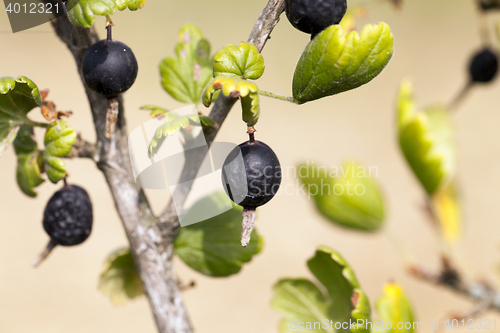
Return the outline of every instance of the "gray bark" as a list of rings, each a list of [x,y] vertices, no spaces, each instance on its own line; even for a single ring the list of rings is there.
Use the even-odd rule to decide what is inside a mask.
[[[86,89],[96,131],[96,145],[81,140],[75,151],[75,155],[92,159],[103,173],[110,189],[115,205],[124,227],[136,265],[149,300],[159,333],[188,333],[193,332],[182,298],[172,261],[173,251],[173,242],[178,231],[179,223],[171,201],[159,218],[153,215],[144,191],[136,185],[131,168],[128,149],[126,124],[123,109],[123,99],[119,97],[119,115],[114,136],[110,139],[105,137],[106,112],[106,98]],[[59,38],[67,45],[75,60],[79,73],[83,56],[88,48],[99,39],[94,29],[75,28],[65,16],[51,22]],[[248,40],[261,51],[284,9],[284,0],[270,0],[256,23]],[[220,95],[209,115],[216,121],[216,125],[205,130],[206,142],[212,142],[230,110],[237,100]],[[181,177],[194,177],[203,161],[204,155],[197,155],[187,162]],[[186,198],[190,187],[181,187],[177,196]]]

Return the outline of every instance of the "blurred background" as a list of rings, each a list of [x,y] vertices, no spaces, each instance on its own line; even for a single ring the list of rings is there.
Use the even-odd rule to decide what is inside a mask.
[[[340,252],[353,267],[361,285],[373,302],[381,295],[384,282],[396,281],[404,287],[413,304],[419,322],[427,323],[470,308],[471,304],[457,296],[409,277],[403,269],[402,258],[388,235],[396,235],[419,263],[437,269],[440,250],[438,238],[423,212],[424,192],[404,160],[396,141],[394,100],[399,83],[406,77],[413,79],[418,106],[450,101],[465,82],[469,57],[480,45],[474,0],[406,0],[401,11],[396,10],[387,2],[377,1],[367,6],[367,15],[357,26],[383,21],[389,24],[395,37],[395,54],[388,67],[371,83],[352,91],[299,106],[262,97],[258,138],[273,147],[284,167],[307,160],[333,167],[353,158],[378,169],[377,183],[383,188],[387,209],[386,229],[373,235],[341,229],[322,218],[304,195],[278,196],[269,204],[259,209],[258,230],[265,240],[264,250],[236,275],[229,278],[206,278],[175,259],[178,276],[183,282],[196,281],[197,287],[184,292],[185,302],[196,332],[276,332],[280,315],[271,308],[272,286],[281,277],[312,277],[305,264],[319,245],[326,245]],[[67,161],[70,182],[82,185],[88,190],[94,204],[94,230],[88,241],[78,247],[56,249],[38,270],[29,265],[48,240],[41,223],[45,203],[60,186],[47,183],[38,188],[38,199],[29,199],[18,189],[15,178],[16,158],[11,147],[0,160],[0,263],[0,332],[32,333],[137,332],[152,333],[156,331],[147,300],[143,297],[116,308],[96,288],[103,260],[111,252],[128,244],[103,176],[89,160]],[[267,0],[148,1],[142,10],[132,13],[127,11],[114,14],[114,38],[128,44],[134,51],[140,65],[139,76],[134,86],[124,95],[129,131],[149,119],[148,112],[138,110],[143,104],[155,104],[171,109],[183,106],[165,93],[160,84],[158,65],[162,58],[173,53],[180,26],[187,22],[198,24],[211,43],[214,51],[230,43],[245,41]],[[454,117],[459,145],[459,174],[466,233],[455,249],[460,264],[472,278],[485,277],[495,282],[500,258],[498,242],[500,235],[498,200],[500,193],[500,147],[498,97],[498,84],[494,83],[473,91]],[[59,110],[73,110],[69,123],[89,141],[96,140],[88,105],[72,56],[47,24],[16,34],[11,33],[6,13],[0,10],[0,76],[28,75],[41,89],[50,88],[49,99],[55,101]],[[266,73],[258,82],[260,89],[290,95],[294,67],[310,37],[293,28],[283,16],[263,52],[266,63]],[[234,107],[217,139],[238,143],[247,140],[239,109]],[[156,213],[161,211],[169,195],[165,190],[147,191]],[[98,18],[96,28],[104,36],[104,20]],[[292,178],[285,178],[282,185],[297,182]]]

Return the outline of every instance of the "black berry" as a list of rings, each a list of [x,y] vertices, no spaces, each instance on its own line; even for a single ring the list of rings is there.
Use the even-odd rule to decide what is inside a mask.
[[[484,11],[495,10],[499,9],[500,7],[498,1],[494,0],[479,0],[478,3],[479,8]]]
[[[135,56],[130,48],[123,43],[113,40],[101,40],[90,47],[84,56],[82,63],[82,72],[86,85],[92,90],[100,94],[110,97],[116,96],[126,91],[132,86],[136,79],[138,72],[138,65]]]
[[[92,204],[86,191],[81,187],[74,185],[66,185],[65,187],[54,194],[49,201],[44,211],[43,226],[48,235],[60,245],[67,246],[77,245],[85,241],[90,234],[93,220]]]
[[[45,209],[43,219],[43,226],[46,232],[50,237],[50,241],[46,248],[35,261],[32,265],[37,266],[42,260],[46,258],[53,248],[58,245],[67,246],[72,246],[80,244],[88,238],[91,232],[93,220],[92,204],[86,191],[77,185],[65,185],[63,188],[55,193],[50,199]]]
[[[231,200],[244,208],[243,214],[242,235],[242,245],[247,246],[250,240],[250,235],[253,229],[255,221],[255,209],[267,203],[274,197],[278,190],[280,185],[282,176],[280,163],[275,153],[269,146],[262,142],[253,140],[253,133],[250,140],[241,144],[230,152],[223,165],[222,174],[222,180],[224,189]]]
[[[259,141],[248,141],[241,144],[230,152],[224,163],[222,175],[224,189],[232,201],[241,206],[247,209],[254,209],[265,204],[271,200],[278,191],[281,181],[281,171],[279,161],[276,155],[270,147],[264,143]]]
[[[328,27],[339,23],[345,15],[347,8],[347,0],[285,0],[285,9],[288,20],[295,28],[301,31],[312,35],[312,39],[319,33]]]
[[[497,53],[487,48],[480,51],[474,55],[470,63],[469,70],[470,75],[473,82],[480,83],[486,83],[491,81],[495,78],[498,71],[498,58]]]

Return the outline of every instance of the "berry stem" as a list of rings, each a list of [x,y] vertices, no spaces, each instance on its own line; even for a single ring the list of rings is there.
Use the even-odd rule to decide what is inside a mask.
[[[261,90],[258,90],[258,94],[262,96],[264,96],[280,100],[290,102],[296,104],[300,104],[298,100],[294,99],[293,97],[287,96],[282,95],[274,93]]]
[[[245,208],[243,211],[242,229],[241,236],[241,244],[243,247],[247,247],[250,242],[251,234],[253,230],[255,225],[255,221],[256,213],[255,209],[249,209]]]
[[[249,135],[249,141],[253,143],[254,141],[255,143],[255,137],[254,132],[255,134],[256,130],[254,126],[250,126],[247,128],[247,132]]]
[[[54,239],[51,239],[47,245],[46,247],[32,263],[32,267],[37,268],[43,260],[45,260],[47,257],[51,252],[58,244]]]
[[[106,21],[107,37],[107,41],[112,41],[112,26],[114,25],[109,14],[106,14]]]
[[[469,81],[459,92],[451,102],[449,105],[449,109],[451,112],[456,110],[460,105],[468,94],[473,86],[474,86],[474,82],[473,81]]]
[[[114,134],[117,120],[119,111],[119,105],[117,97],[112,97],[107,99],[107,104],[106,125],[106,130],[105,134],[106,138],[110,139],[113,135]]]

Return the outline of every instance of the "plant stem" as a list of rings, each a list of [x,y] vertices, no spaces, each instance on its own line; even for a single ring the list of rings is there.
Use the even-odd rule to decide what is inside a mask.
[[[481,304],[487,309],[498,311],[500,311],[500,293],[498,290],[494,289],[485,283],[479,282],[464,282],[459,274],[459,282],[453,282],[445,278],[443,273],[435,272],[423,267],[415,265],[413,265],[408,268],[408,272],[413,276],[421,280],[434,285],[443,287],[455,293],[463,296],[473,301]]]
[[[294,99],[293,97],[287,96],[282,95],[274,93],[261,90],[259,90],[258,93],[259,95],[268,97],[284,101],[290,102],[296,104],[300,104],[298,100]]]
[[[107,41],[110,42],[112,41],[112,26],[114,25],[109,14],[106,14],[106,21],[107,37]]]
[[[33,127],[39,127],[46,128],[50,125],[47,123],[42,123],[29,120],[24,123],[27,125]]]
[[[98,168],[103,172],[128,238],[136,267],[149,300],[159,333],[192,333],[193,329],[184,306],[172,260],[174,251],[173,242],[180,226],[172,200],[159,217],[154,217],[144,191],[135,182],[132,171],[128,149],[128,133],[124,116],[122,96],[118,97],[119,110],[115,133],[111,139],[105,138],[106,108],[106,98],[85,88],[90,103],[97,139],[96,144],[98,156],[95,160]],[[56,33],[72,53],[79,70],[85,53],[90,46],[100,40],[93,29],[75,28],[65,15],[51,22]],[[284,0],[270,0],[257,21],[248,40],[261,51],[284,9]],[[216,121],[216,125],[202,130],[207,142],[212,142],[237,99],[220,94],[209,116]],[[181,177],[195,177],[205,157],[205,153],[192,155],[182,171]],[[191,186],[178,186],[174,194],[184,202],[191,189]]]
[[[451,112],[453,112],[457,110],[468,95],[474,85],[474,82],[470,80],[471,81],[468,81],[464,87],[462,87],[454,98],[450,103],[448,107]]]

